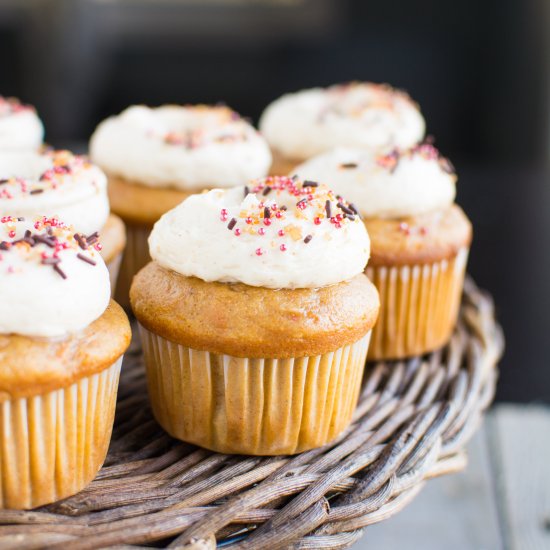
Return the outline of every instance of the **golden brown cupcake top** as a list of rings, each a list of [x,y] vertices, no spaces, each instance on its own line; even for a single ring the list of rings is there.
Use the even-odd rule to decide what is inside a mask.
[[[57,339],[32,337],[13,334],[0,334],[0,401],[15,398],[41,394],[71,385],[77,380],[101,371],[113,364],[124,352],[129,345],[131,334],[129,322],[121,307],[112,300],[102,316],[82,330]]]
[[[149,330],[167,339],[190,348],[241,357],[262,357],[285,358],[315,355],[329,352],[358,340],[372,328],[378,315],[379,303],[377,291],[367,277],[361,274],[347,281],[317,289],[285,289],[275,290],[236,283],[232,284],[213,282],[208,283],[197,278],[184,276],[164,268],[152,261],[134,279],[130,294],[133,311],[141,324]]]
[[[363,220],[371,240],[371,257],[369,261],[369,266],[379,266],[412,265],[430,263],[453,257],[461,249],[470,245],[472,237],[472,225],[460,207],[455,204],[449,208],[421,215],[396,219],[378,219],[374,218]]]

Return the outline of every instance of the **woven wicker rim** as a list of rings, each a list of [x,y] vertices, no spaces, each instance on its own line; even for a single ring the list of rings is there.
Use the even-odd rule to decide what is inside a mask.
[[[496,364],[503,350],[503,335],[494,318],[492,299],[467,280],[459,324],[448,346],[427,356],[393,363],[374,363],[367,368],[362,394],[351,426],[335,443],[292,457],[250,457],[218,454],[176,441],[160,430],[148,408],[140,350],[135,347],[125,360],[112,442],[106,463],[90,487],[65,501],[31,511],[0,510],[0,547],[24,549],[39,548],[85,549],[110,547],[123,548],[147,546],[204,549],[229,546],[233,549],[331,549],[348,547],[360,538],[366,526],[385,520],[408,504],[428,479],[461,470],[466,464],[464,446],[476,429],[493,397],[497,375]]]

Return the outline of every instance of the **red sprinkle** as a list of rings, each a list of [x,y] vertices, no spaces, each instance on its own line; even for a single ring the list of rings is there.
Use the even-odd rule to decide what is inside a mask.
[[[280,246],[280,250],[283,252],[287,250],[287,248],[285,244],[281,244]]]
[[[264,253],[263,249],[261,248],[257,248],[255,252],[256,255],[259,256],[263,255]]]

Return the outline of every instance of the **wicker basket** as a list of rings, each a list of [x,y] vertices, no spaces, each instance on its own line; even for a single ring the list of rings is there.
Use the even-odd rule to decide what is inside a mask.
[[[31,511],[0,510],[0,548],[35,548],[84,549],[111,547],[123,548],[147,546],[202,549],[228,546],[232,549],[299,549],[346,548],[360,538],[365,527],[390,517],[409,503],[429,478],[462,470],[466,463],[464,446],[478,426],[483,413],[492,400],[497,374],[496,365],[503,348],[502,332],[494,320],[491,299],[467,281],[460,323],[447,347],[430,355],[393,363],[376,363],[368,365],[362,393],[351,427],[330,445],[292,457],[250,457],[218,454],[173,440],[154,423],[148,406],[139,348],[128,353],[122,376],[115,427],[108,457],[96,480],[84,491],[62,502]]]

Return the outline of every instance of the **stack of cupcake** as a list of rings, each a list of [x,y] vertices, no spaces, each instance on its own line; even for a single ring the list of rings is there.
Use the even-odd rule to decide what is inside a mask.
[[[417,105],[403,92],[381,85],[358,83],[288,94],[268,106],[259,123],[263,135],[226,106],[134,106],[100,124],[90,142],[91,161],[67,152],[42,149],[43,128],[33,109],[0,97],[0,310],[0,354],[4,367],[0,372],[0,463],[2,470],[0,506],[24,508],[43,504],[74,493],[91,480],[104,459],[110,435],[121,356],[129,342],[129,324],[122,310],[110,298],[124,246],[126,224],[128,237],[117,294],[124,305],[129,299],[140,328],[152,410],[159,423],[172,436],[219,452],[262,455],[297,453],[329,443],[348,427],[357,401],[366,359],[395,359],[426,353],[447,343],[456,322],[472,229],[465,215],[454,203],[456,178],[452,164],[424,137],[425,124]]]

